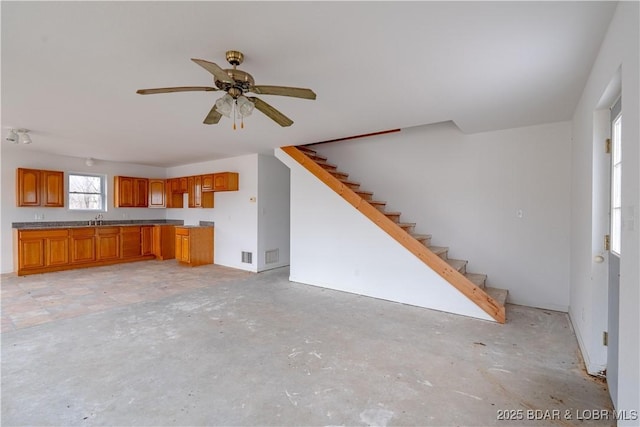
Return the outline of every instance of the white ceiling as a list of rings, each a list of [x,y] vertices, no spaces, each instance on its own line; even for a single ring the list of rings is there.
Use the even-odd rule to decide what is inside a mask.
[[[257,152],[270,152],[277,146],[309,143],[354,135],[452,120],[467,133],[570,120],[616,5],[610,2],[118,2],[1,2],[2,70],[2,127],[31,128],[33,145],[12,145],[2,139],[2,150],[28,150],[104,160],[164,166],[178,165]],[[317,93],[317,101],[265,95],[261,97],[296,122],[289,128],[282,128],[257,111],[245,121],[245,129],[233,131],[231,120],[223,117],[218,125],[201,124],[220,92],[173,93],[141,96],[135,93],[140,88],[213,85],[211,75],[189,59],[203,58],[226,68],[225,50],[241,50],[246,60],[239,68],[253,74],[257,84],[309,87]]]

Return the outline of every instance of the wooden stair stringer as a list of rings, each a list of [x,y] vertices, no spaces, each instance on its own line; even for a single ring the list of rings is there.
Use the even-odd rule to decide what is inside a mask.
[[[506,319],[505,307],[455,269],[439,256],[431,251],[381,212],[357,194],[350,188],[319,165],[302,151],[294,146],[287,146],[280,149],[284,152],[335,192],[374,223],[455,288],[495,320],[500,323],[505,323]]]

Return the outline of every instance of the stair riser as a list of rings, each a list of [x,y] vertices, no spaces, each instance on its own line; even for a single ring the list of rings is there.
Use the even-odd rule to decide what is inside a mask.
[[[335,177],[339,179],[347,179],[349,175],[346,173],[334,171],[330,171],[329,173]]]
[[[408,233],[412,233],[414,231],[415,227],[415,225],[401,225],[400,227]]]
[[[385,214],[385,216],[393,221],[393,222],[398,223],[400,219],[400,215],[398,214]]]
[[[342,183],[346,185],[348,187],[353,190],[356,190],[360,188],[360,184],[353,183],[347,182],[342,181]]]
[[[431,238],[425,238],[421,239],[416,239],[425,246],[427,247],[431,245]]]
[[[310,154],[310,153],[306,155],[311,158],[313,160],[317,162],[323,162],[327,160],[327,158],[322,156]]]
[[[333,171],[334,171],[338,168],[336,167],[338,166],[319,162],[316,163],[324,169],[330,172]]]

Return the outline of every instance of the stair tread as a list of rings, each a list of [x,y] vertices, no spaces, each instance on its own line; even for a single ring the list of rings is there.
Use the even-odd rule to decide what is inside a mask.
[[[447,247],[434,246],[430,246],[427,248],[436,254],[439,255],[447,251],[448,251],[449,248]]]
[[[484,291],[503,307],[505,305],[508,294],[508,290],[504,289],[488,287]]]
[[[415,223],[406,223],[402,222],[400,223],[396,223],[400,226],[414,226],[417,224]]]
[[[316,161],[317,164],[324,168],[333,169],[337,169],[337,165],[326,162],[320,161]]]
[[[428,234],[420,234],[416,233],[410,235],[416,239],[428,239],[432,237],[432,235]]]
[[[384,211],[383,214],[388,215],[401,215],[401,212],[397,211]]]
[[[373,205],[386,205],[387,202],[383,201],[378,201],[372,200],[368,202]],[[368,194],[372,194],[374,193],[364,192]],[[356,193],[360,193],[359,191]]]
[[[347,179],[342,178],[344,179],[339,179],[342,183],[346,184],[355,185],[362,185],[358,182],[351,181]]]
[[[452,259],[447,259],[446,262],[452,267],[456,270],[460,270],[464,267],[466,266],[467,262],[466,260]]]
[[[465,276],[466,278],[477,286],[483,289],[485,289],[485,285],[487,276],[485,274],[475,273],[466,273]]]
[[[318,153],[316,151],[305,146],[296,146],[296,148],[307,153],[316,154]]]

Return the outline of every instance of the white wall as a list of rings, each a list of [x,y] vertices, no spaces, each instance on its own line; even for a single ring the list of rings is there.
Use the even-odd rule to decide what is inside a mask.
[[[297,282],[433,309],[489,320],[493,320],[490,316],[427,266],[414,255],[294,160],[281,150],[276,150],[276,156],[291,169],[291,251],[290,280]]]
[[[601,299],[602,288],[606,286],[593,263],[595,231],[599,225],[592,210],[594,185],[593,167],[594,163],[594,144],[600,144],[593,134],[598,127],[600,101],[618,69],[621,69],[622,107],[623,114],[622,143],[623,162],[622,183],[622,213],[623,217],[620,280],[619,326],[618,395],[617,410],[640,410],[640,339],[640,272],[640,220],[639,216],[640,182],[640,152],[639,148],[640,132],[639,82],[640,78],[639,54],[640,50],[640,4],[636,2],[621,2],[617,8],[573,118],[572,174],[571,221],[571,301],[570,315],[589,371],[597,371],[607,354],[601,343],[601,333],[607,330],[606,312],[599,308],[608,301]],[[621,420],[618,425],[637,425],[638,420]]]
[[[462,134],[454,124],[448,123],[404,129],[398,133],[313,147],[341,170],[350,174],[350,179],[362,183],[362,188],[374,192],[374,199],[387,201],[387,210],[400,211],[402,222],[417,222],[417,232],[433,235],[431,244],[450,247],[449,257],[468,260],[468,271],[488,274],[488,286],[509,289],[509,302],[567,312],[569,303],[569,223],[570,123],[563,122],[538,126],[468,135]],[[516,215],[521,209],[522,217]]]
[[[185,225],[197,225],[201,221],[215,221],[214,244],[214,263],[230,267],[256,272],[258,271],[258,226],[257,203],[251,200],[258,197],[258,154],[248,155],[168,168],[167,173],[168,178],[202,174],[213,172],[239,172],[239,191],[225,192],[215,192],[214,209],[187,208],[186,198],[184,207],[167,209],[167,218],[183,220]],[[242,263],[241,254],[244,251],[253,253],[252,264]]]
[[[289,169],[272,155],[258,155],[258,192],[259,196],[257,201],[258,215],[258,272],[289,265],[290,249],[290,178]],[[279,254],[278,261],[267,264],[265,260],[265,252],[277,249]]]
[[[67,207],[68,203],[62,208],[16,207],[16,167],[65,171],[65,178],[69,172],[80,172],[105,174],[107,178],[107,212],[103,213],[104,219],[110,220],[131,219],[166,219],[166,209],[120,208],[113,208],[113,177],[117,175],[146,177],[151,178],[164,178],[166,172],[164,168],[131,164],[100,161],[96,160],[94,166],[89,167],[85,165],[85,159],[79,158],[40,153],[28,147],[3,144],[1,154],[1,217],[0,221],[1,273],[8,273],[13,272],[13,247],[11,222],[28,222],[35,221],[35,214],[44,214],[44,221],[78,221],[93,218],[95,214],[71,211]],[[65,179],[65,193],[68,185]]]

